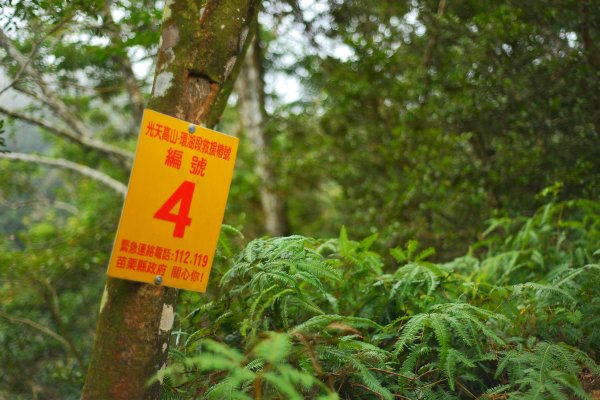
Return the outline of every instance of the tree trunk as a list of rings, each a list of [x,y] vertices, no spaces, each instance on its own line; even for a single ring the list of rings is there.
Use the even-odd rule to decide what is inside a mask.
[[[160,47],[151,98],[148,107],[156,111],[181,119],[212,128],[219,119],[230,93],[246,47],[248,33],[254,29],[259,5],[258,0],[230,0],[226,2],[215,0],[200,1],[178,0],[168,0],[165,5]],[[148,380],[165,367],[171,330],[174,323],[177,291],[169,288],[109,278],[102,300],[94,347],[82,396],[82,400],[159,399],[161,380],[151,385],[147,385]]]
[[[266,114],[264,106],[264,88],[258,30],[257,28],[254,37],[249,47],[237,81],[235,89],[239,97],[238,103],[239,115],[243,129],[248,138],[256,156],[256,166],[255,171],[261,181],[260,192],[260,199],[263,212],[265,229],[268,234],[274,236],[281,236],[288,233],[288,229],[283,202],[281,198],[274,189],[275,177],[270,156],[270,146],[265,127]]]

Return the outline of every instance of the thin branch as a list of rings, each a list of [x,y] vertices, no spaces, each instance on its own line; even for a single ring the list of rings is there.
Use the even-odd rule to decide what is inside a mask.
[[[81,136],[76,134],[69,130],[60,128],[50,124],[43,120],[16,111],[10,110],[0,106],[0,113],[4,114],[11,117],[37,126],[47,130],[55,134],[69,139],[87,148],[95,150],[107,155],[115,157],[122,161],[127,159],[127,166],[129,166],[134,157],[132,153],[117,147],[90,137]]]
[[[110,86],[90,86],[82,85],[78,83],[65,81],[55,81],[48,83],[55,84],[59,84],[65,86],[71,87],[77,89],[90,91],[96,93],[112,93],[119,92],[123,90],[124,86],[123,84],[114,85]]]
[[[14,323],[21,323],[29,326],[44,334],[53,338],[58,341],[66,347],[69,348],[68,342],[61,336],[52,330],[32,320],[26,318],[20,317],[16,317],[2,311],[0,311],[0,317],[4,318]]]
[[[126,50],[123,48],[123,54],[119,56],[119,59],[126,88],[133,107],[134,124],[138,124],[142,118],[145,103],[132,67],[132,63],[127,54]],[[111,9],[111,1],[107,1],[104,3],[103,16],[105,26],[112,44],[116,46],[122,47],[124,46],[119,27],[115,22],[112,16]]]
[[[352,383],[351,386],[355,386],[360,387],[378,396],[379,399],[383,399],[383,396],[379,393],[371,389],[365,385],[358,383]]]
[[[305,336],[298,332],[296,332],[291,335],[296,337],[305,347],[311,360],[311,363],[317,375],[317,376],[321,376],[323,372],[321,367],[318,361],[318,358],[315,353],[314,350],[308,341]]]
[[[74,206],[65,202],[57,200],[50,200],[44,197],[28,199],[29,200],[14,201],[10,201],[10,202],[1,196],[0,197],[0,205],[7,208],[12,209],[17,209],[27,207],[32,205],[35,206],[39,206],[47,208],[49,207],[53,207],[57,209],[65,211],[73,215],[79,214],[79,210]]]
[[[36,100],[45,105],[48,105],[47,100],[38,93],[37,93],[21,84],[24,82],[18,82],[13,85],[13,89],[30,97],[31,99]]]
[[[462,389],[466,391],[466,392],[471,398],[476,399],[477,399],[477,395],[476,397],[467,387],[462,384],[456,379],[455,380],[455,381]]]
[[[394,371],[391,371],[379,368],[376,368],[372,367],[374,368],[369,368],[369,370],[381,372],[386,373],[404,378],[405,379],[413,381],[417,379],[417,378],[401,374]]]
[[[438,22],[434,20],[431,27],[429,34],[427,43],[424,55],[422,61],[421,65],[425,68],[429,67],[436,44],[437,45],[439,30]],[[446,0],[439,0],[438,7],[436,15],[436,19],[438,20],[444,15],[446,4]]]
[[[447,380],[447,378],[443,378],[439,380],[428,384],[422,387],[424,388],[436,385]]]
[[[130,153],[114,147],[92,139],[93,134],[84,123],[58,96],[47,84],[42,78],[40,73],[33,68],[6,35],[2,29],[0,29],[0,47],[4,48],[9,56],[23,67],[25,73],[33,79],[41,91],[44,98],[43,102],[50,107],[55,114],[59,117],[72,129],[75,134],[70,136],[75,136],[79,137],[79,143],[111,155],[115,157],[120,166],[127,169],[131,166],[133,157]]]
[[[125,197],[128,188],[122,183],[103,173],[92,168],[63,159],[57,159],[38,155],[18,153],[0,153],[0,159],[6,159],[22,161],[35,163],[53,166],[74,171],[80,174],[97,181],[109,187],[122,196]]]
[[[47,37],[53,34],[61,28],[68,22],[73,18],[74,14],[70,14],[58,23],[47,32],[41,36],[38,40],[36,40],[24,64],[22,64],[20,69],[12,80],[13,81],[0,91],[0,96],[4,93],[9,89],[17,82],[18,82],[25,70],[33,59],[38,50],[40,46]]]
[[[2,29],[0,29],[0,46],[5,49],[9,57],[16,61],[20,65],[24,68],[24,72],[32,78],[38,86],[46,99],[48,104],[58,116],[60,116],[74,131],[83,136],[92,136],[92,134],[84,124],[50,88],[42,78],[40,73],[33,68],[27,61],[27,60],[13,44],[11,40],[6,35]]]
[[[58,331],[59,335],[64,338],[68,345],[69,349],[76,359],[82,371],[86,368],[81,355],[70,336],[68,331],[65,327],[60,315],[59,300],[55,288],[50,283],[48,279],[43,279],[33,276],[32,280],[35,284],[38,291],[45,300]]]

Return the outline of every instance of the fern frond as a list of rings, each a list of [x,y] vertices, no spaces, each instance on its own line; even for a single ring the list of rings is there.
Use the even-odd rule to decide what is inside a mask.
[[[328,315],[320,315],[313,317],[307,321],[292,328],[291,333],[298,332],[303,332],[321,329],[334,322],[340,322],[358,328],[370,328],[381,329],[382,326],[371,320],[366,318],[342,316],[338,315],[326,314]]]
[[[299,260],[295,262],[295,266],[300,270],[305,271],[318,278],[328,278],[334,281],[339,281],[341,278],[339,271],[338,271],[320,259],[313,259],[309,260]]]
[[[268,372],[264,374],[263,373],[262,378],[277,390],[277,392],[284,394],[284,398],[292,400],[303,400],[301,395],[290,381],[286,379],[282,379],[280,375],[273,372]]]
[[[205,394],[204,398],[212,400],[230,399],[235,400],[252,400],[253,398],[245,393],[244,392],[242,386],[245,381],[253,381],[254,379],[250,380],[242,379],[235,375],[231,375],[215,385],[211,385]]]
[[[596,273],[600,273],[600,265],[596,264],[589,264],[579,268],[570,271],[567,275],[563,277],[558,281],[553,284],[558,287],[566,283],[574,280],[578,276],[586,273],[591,271]]]
[[[321,359],[335,360],[339,363],[339,367],[346,369],[348,365],[352,366],[354,370],[353,376],[358,379],[371,390],[386,399],[392,399],[393,397],[387,388],[383,387],[379,381],[364,363],[352,353],[343,350],[343,349],[331,346],[319,346],[317,350]]]
[[[514,295],[520,295],[526,290],[530,289],[535,290],[537,297],[547,296],[551,294],[558,294],[570,301],[575,301],[572,295],[564,290],[556,286],[530,282],[520,284],[514,285],[512,287]]]
[[[420,284],[426,281],[427,293],[429,295],[433,292],[440,282],[440,278],[446,275],[441,267],[429,262],[420,261],[418,262],[412,262],[401,267],[394,273],[394,277],[398,279],[390,291],[389,298],[393,298],[401,286],[402,290],[400,294],[400,298],[404,298],[409,293],[413,293],[412,286],[416,284]]]
[[[513,388],[520,392],[526,391],[527,396],[558,399],[568,398],[568,393],[572,393],[583,399],[589,398],[582,388],[578,378],[581,368],[580,364],[584,365],[597,373],[600,369],[597,364],[581,351],[562,343],[558,344],[543,342],[539,342],[531,349],[514,349],[506,352],[497,369],[496,376],[507,370]]]
[[[291,342],[287,334],[273,332],[269,332],[267,338],[254,347],[253,354],[267,361],[272,364],[281,362],[287,358],[291,350]]]
[[[396,349],[394,353],[396,355],[404,348],[413,343],[420,331],[422,331],[425,326],[425,321],[428,317],[428,314],[419,314],[411,318],[402,329],[402,333],[398,339],[394,347]]]
[[[163,378],[160,395],[160,400],[184,400],[183,394],[178,388],[174,387],[172,380],[170,376],[164,376]]]
[[[455,388],[455,371],[458,369],[457,366],[460,362],[461,363],[466,366],[471,368],[475,367],[475,362],[469,358],[461,352],[454,349],[450,348],[444,361],[442,365],[443,365],[445,373],[448,378],[448,382],[451,389],[454,390]]]

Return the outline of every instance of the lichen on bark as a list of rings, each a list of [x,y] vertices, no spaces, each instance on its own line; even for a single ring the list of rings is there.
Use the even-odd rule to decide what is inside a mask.
[[[174,78],[168,87],[161,86],[162,82],[155,79],[155,89],[149,107],[157,111],[173,110],[175,117],[198,124],[213,127],[218,121],[231,91],[248,42],[248,34],[256,23],[257,11],[260,4],[256,0],[244,0],[216,1],[174,1],[168,3],[169,10],[163,23],[156,75],[158,77],[168,74]],[[158,93],[157,86],[161,89]]]

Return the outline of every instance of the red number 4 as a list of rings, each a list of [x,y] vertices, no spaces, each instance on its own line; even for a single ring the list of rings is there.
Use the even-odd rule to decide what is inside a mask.
[[[189,216],[195,185],[193,182],[188,181],[184,181],[162,206],[158,210],[154,215],[154,218],[164,220],[175,224],[173,235],[175,237],[182,238],[184,235],[186,227],[191,225],[192,220]],[[179,209],[177,214],[170,212],[178,205],[176,204],[180,203]]]

